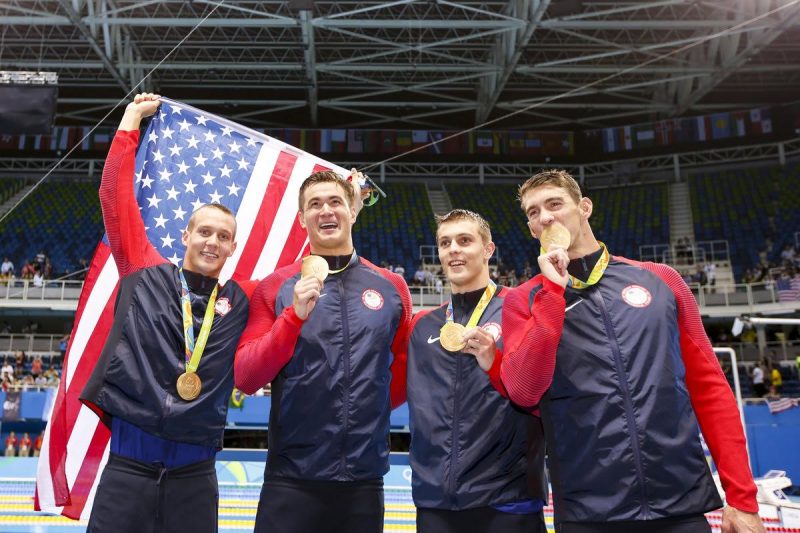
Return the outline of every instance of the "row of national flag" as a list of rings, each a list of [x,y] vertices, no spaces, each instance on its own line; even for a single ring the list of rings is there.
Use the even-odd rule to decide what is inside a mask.
[[[601,149],[605,153],[623,152],[656,147],[665,147],[677,145],[755,136],[772,133],[773,126],[769,108],[759,108],[748,110],[718,113],[707,115],[660,120],[655,122],[586,131],[586,138],[590,145]]]
[[[569,156],[575,153],[573,132],[494,131],[480,130],[460,135],[458,131],[429,130],[308,129],[287,128],[273,128],[256,130],[306,151],[325,154],[376,154],[395,155],[430,144],[419,152],[423,154],[440,154],[457,156],[486,154],[516,156]],[[80,142],[79,150],[86,152],[107,152],[115,130],[111,128],[98,128],[92,133],[88,127],[54,127],[50,135],[0,135],[0,151],[33,151],[50,152],[65,151]]]

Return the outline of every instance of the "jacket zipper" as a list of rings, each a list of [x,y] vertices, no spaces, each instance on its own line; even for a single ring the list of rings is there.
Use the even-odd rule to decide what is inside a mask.
[[[605,303],[599,291],[591,291],[590,296],[598,306],[602,314],[609,342],[610,342],[617,370],[619,384],[624,400],[626,416],[631,429],[629,435],[640,489],[640,493],[645,519],[650,519],[650,512],[645,487],[645,478],[643,471],[640,445],[638,440],[639,430],[634,413],[633,404],[620,349]]]
[[[344,377],[343,427],[342,436],[341,465],[342,474],[347,475],[347,436],[349,429],[350,387],[350,350],[349,327],[347,319],[347,305],[342,277],[338,277],[337,281],[339,285],[340,306],[342,317],[343,350],[342,354],[344,369]]]
[[[450,477],[448,491],[448,495],[451,499],[452,503],[456,505],[456,489],[457,467],[457,461],[459,449],[458,442],[459,435],[458,424],[460,412],[459,394],[458,386],[461,380],[462,366],[461,361],[465,357],[459,354],[455,354],[456,360],[456,375],[453,388],[453,393],[454,397],[453,404],[453,418],[451,438],[452,442],[450,458]]]

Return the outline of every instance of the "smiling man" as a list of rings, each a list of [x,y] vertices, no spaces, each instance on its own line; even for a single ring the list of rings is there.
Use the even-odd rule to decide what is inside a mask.
[[[542,511],[547,489],[544,474],[544,444],[540,419],[517,408],[508,399],[499,376],[503,345],[502,304],[508,289],[497,287],[489,278],[489,260],[495,249],[488,224],[481,216],[468,210],[457,209],[437,219],[437,242],[439,259],[452,291],[451,301],[436,309],[418,313],[413,320],[408,349],[407,389],[410,416],[412,484],[413,499],[417,507],[417,532],[422,533],[517,533],[546,532]]]
[[[217,531],[217,482],[214,456],[221,447],[229,397],[233,387],[233,363],[236,347],[248,317],[248,299],[241,287],[231,280],[221,287],[218,283],[220,271],[235,249],[236,220],[230,210],[219,204],[208,204],[194,211],[182,236],[185,252],[181,269],[159,255],[148,241],[133,189],[136,150],[141,120],[155,113],[159,105],[158,95],[140,94],[127,107],[105,164],[99,193],[106,232],[120,276],[113,326],[91,377],[81,395],[81,400],[94,410],[111,429],[110,456],[99,483],[88,527],[88,532],[200,533]]]
[[[404,371],[406,337],[411,318],[410,293],[402,277],[375,266],[357,255],[353,245],[352,227],[356,220],[356,193],[352,184],[329,170],[311,174],[300,187],[298,217],[309,236],[311,256],[274,272],[260,283],[254,292],[250,317],[236,356],[235,371],[236,386],[249,395],[272,381],[272,403],[269,418],[269,452],[256,521],[255,532],[306,533],[316,531],[335,533],[372,533],[384,530],[383,477],[389,468],[389,415],[393,404],[389,388],[404,382],[405,376],[392,377],[395,370]]]
[[[548,444],[548,463],[552,480],[556,530],[561,533],[709,533],[711,529],[703,514],[722,505],[698,438],[698,424],[710,449],[727,496],[721,531],[757,533],[765,531],[757,512],[756,491],[749,468],[744,434],[735,400],[706,335],[695,300],[678,272],[664,264],[638,262],[610,254],[606,246],[595,239],[589,220],[593,210],[593,201],[582,195],[578,183],[564,170],[548,170],[531,177],[519,188],[519,197],[532,236],[546,249],[539,257],[540,274],[508,294],[503,313],[507,347],[500,371],[512,401],[526,408],[540,406]]]

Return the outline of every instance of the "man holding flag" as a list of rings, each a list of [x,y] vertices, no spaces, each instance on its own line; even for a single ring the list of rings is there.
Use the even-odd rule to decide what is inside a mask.
[[[233,386],[233,361],[235,349],[248,317],[248,297],[236,282],[217,283],[224,264],[236,249],[236,221],[232,211],[218,203],[207,203],[194,210],[180,239],[186,248],[181,268],[161,256],[149,241],[134,193],[135,160],[141,119],[155,114],[160,104],[158,95],[138,94],[124,114],[105,164],[100,192],[105,228],[120,278],[113,325],[101,355],[80,398],[111,428],[111,453],[99,483],[89,523],[88,532],[213,532],[217,530],[217,483],[215,467],[215,452],[221,448],[228,402]]]

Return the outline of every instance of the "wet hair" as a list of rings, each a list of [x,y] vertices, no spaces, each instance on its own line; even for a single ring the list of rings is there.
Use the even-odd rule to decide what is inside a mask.
[[[580,202],[582,196],[579,184],[567,171],[559,169],[548,169],[540,172],[525,181],[518,189],[518,200],[522,202],[524,195],[535,188],[548,185],[558,187],[566,190],[570,197],[574,200],[576,204]]]
[[[216,203],[207,203],[193,211],[188,222],[187,227],[187,231],[191,231],[194,225],[196,215],[202,210],[207,208],[211,208],[216,209],[226,214],[231,216],[234,220],[234,237],[235,237],[237,226],[235,215],[230,209],[222,204]]]
[[[343,179],[336,173],[330,170],[325,170],[312,173],[302,184],[299,191],[298,200],[299,210],[304,211],[304,192],[311,186],[322,183],[333,183],[339,185],[345,193],[345,197],[349,207],[355,206],[356,200],[356,194],[355,189],[352,183]]]
[[[490,226],[486,220],[479,214],[469,210],[463,209],[454,209],[443,215],[436,215],[437,231],[444,224],[450,222],[462,220],[469,220],[475,222],[478,226],[478,232],[484,243],[488,243],[492,241]]]

